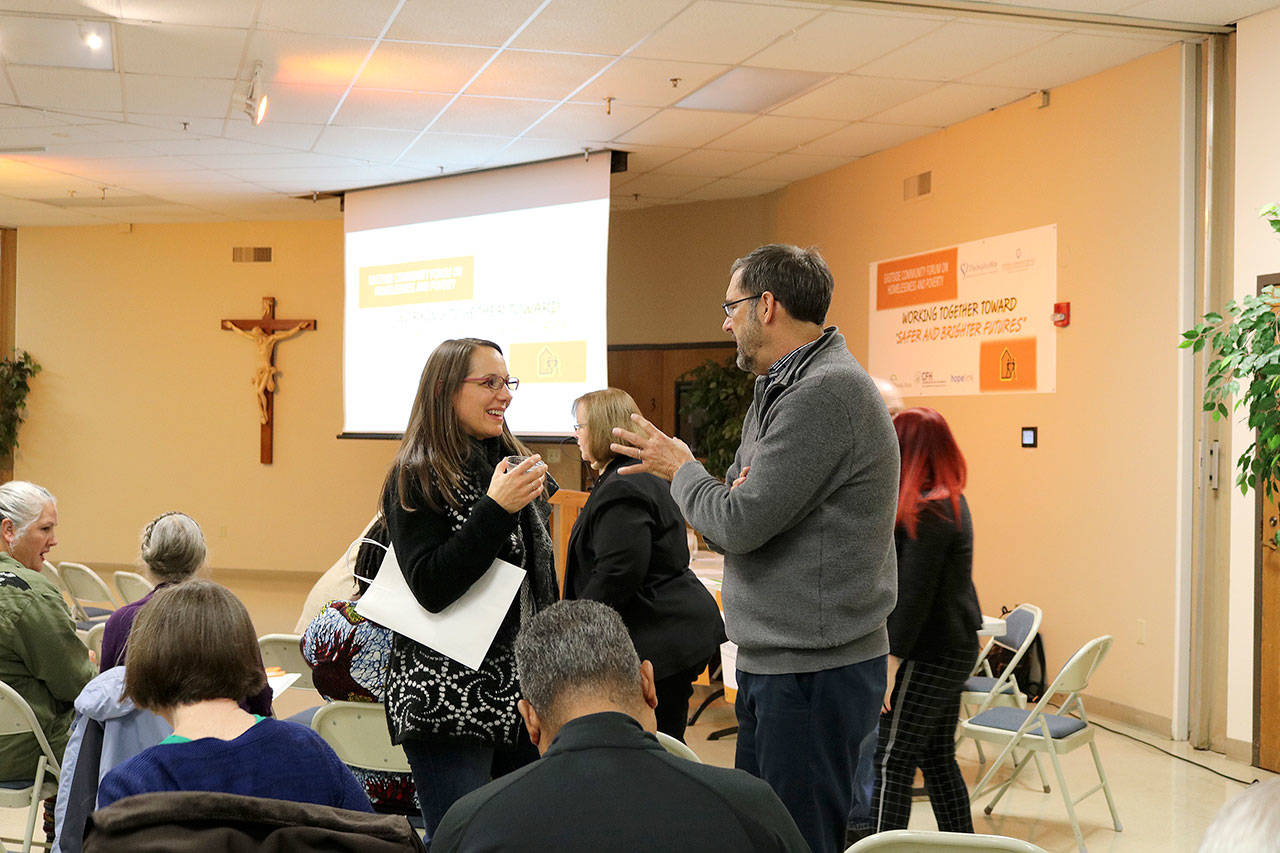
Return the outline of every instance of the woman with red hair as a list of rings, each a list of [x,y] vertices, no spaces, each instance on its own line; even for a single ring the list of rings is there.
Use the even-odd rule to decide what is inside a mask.
[[[871,805],[871,832],[906,828],[910,817],[912,785],[916,769],[920,768],[940,831],[973,832],[968,793],[955,758],[954,739],[962,687],[976,660],[981,613],[971,576],[973,536],[970,513],[963,493],[966,477],[965,461],[944,418],[932,408],[911,408],[893,416],[901,454],[900,486],[895,537],[898,562],[898,601],[888,620],[890,643],[888,688],[881,717],[875,761],[876,783]]]

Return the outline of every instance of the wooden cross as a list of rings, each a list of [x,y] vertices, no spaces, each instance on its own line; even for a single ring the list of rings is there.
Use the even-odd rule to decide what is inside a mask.
[[[264,297],[262,301],[262,317],[253,319],[221,319],[221,329],[232,331],[253,341],[258,349],[258,364],[252,381],[257,393],[260,412],[260,464],[270,464],[273,460],[273,401],[276,388],[275,376],[279,372],[275,365],[275,348],[279,342],[308,330],[316,330],[315,319],[300,320],[275,318],[276,298]]]

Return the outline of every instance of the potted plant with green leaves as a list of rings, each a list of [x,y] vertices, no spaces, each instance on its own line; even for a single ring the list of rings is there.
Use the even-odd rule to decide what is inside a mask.
[[[738,368],[732,358],[724,362],[711,359],[683,374],[680,379],[681,411],[688,413],[695,437],[693,451],[703,460],[707,470],[716,476],[723,476],[731,464],[740,441],[743,420],[752,399],[755,376]]]
[[[1180,347],[1207,351],[1206,380],[1203,402],[1204,410],[1211,413],[1215,421],[1230,417],[1232,411],[1244,409],[1247,413],[1246,425],[1255,430],[1255,440],[1237,459],[1235,481],[1243,493],[1259,486],[1268,498],[1272,497],[1280,480],[1280,315],[1280,288],[1268,285],[1257,295],[1247,294],[1241,299],[1228,301],[1221,312],[1210,311],[1192,328],[1183,332]],[[1270,205],[1259,212],[1275,232],[1280,234],[1280,205]]]
[[[28,352],[15,350],[12,357],[0,358],[0,459],[11,463],[13,454],[18,446],[18,431],[25,418],[27,396],[30,389],[30,379],[41,370],[41,366]]]

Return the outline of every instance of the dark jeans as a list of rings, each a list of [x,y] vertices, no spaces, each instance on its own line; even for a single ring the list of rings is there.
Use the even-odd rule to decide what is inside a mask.
[[[522,726],[520,740],[515,747],[501,748],[458,742],[407,739],[402,743],[413,775],[428,841],[435,832],[444,815],[456,800],[487,783],[536,759],[538,755]]]
[[[657,730],[677,739],[683,741],[688,717],[688,703],[693,691],[692,682],[705,669],[705,665],[700,665],[695,668],[673,674],[655,682],[655,690],[657,697],[657,706],[655,710]]]
[[[819,672],[759,676],[738,670],[739,689],[735,708],[739,727],[735,765],[768,782],[787,808],[814,853],[838,853],[844,849],[861,743],[876,725],[886,685],[886,656]]]

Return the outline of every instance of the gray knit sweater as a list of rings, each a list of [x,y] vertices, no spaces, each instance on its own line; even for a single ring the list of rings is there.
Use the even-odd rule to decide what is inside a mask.
[[[673,479],[672,494],[689,523],[726,553],[722,598],[728,637],[739,646],[737,668],[757,675],[818,671],[864,661],[888,652],[886,620],[896,601],[895,515],[897,502],[899,455],[894,428],[873,381],[850,353],[842,335],[831,326],[814,345],[770,383],[764,376],[756,380],[755,396],[744,421],[742,440],[725,480],[731,483],[745,466],[752,467],[744,484],[732,491],[694,461],[681,466]]]

